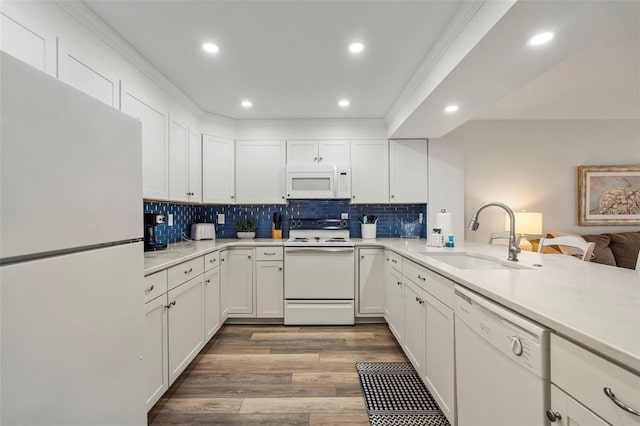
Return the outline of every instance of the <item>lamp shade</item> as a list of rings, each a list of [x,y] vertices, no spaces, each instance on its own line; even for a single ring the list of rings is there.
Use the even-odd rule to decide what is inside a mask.
[[[523,211],[521,212],[515,212],[515,230],[516,234],[533,235],[542,235],[543,219],[543,214],[540,212],[527,212]],[[505,222],[505,226],[508,231],[509,228],[509,218],[507,214]]]

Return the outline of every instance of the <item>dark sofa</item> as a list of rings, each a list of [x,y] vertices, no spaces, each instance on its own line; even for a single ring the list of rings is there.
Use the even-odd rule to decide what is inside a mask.
[[[591,261],[592,262],[631,269],[635,269],[638,255],[640,248],[640,231],[636,232],[609,233],[590,235],[581,235],[586,241],[595,243],[594,256]]]

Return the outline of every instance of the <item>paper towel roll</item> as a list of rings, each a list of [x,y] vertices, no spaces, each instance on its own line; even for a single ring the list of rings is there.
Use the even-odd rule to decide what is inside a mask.
[[[436,227],[440,228],[442,234],[446,240],[447,236],[452,233],[452,212],[439,212],[436,216]]]

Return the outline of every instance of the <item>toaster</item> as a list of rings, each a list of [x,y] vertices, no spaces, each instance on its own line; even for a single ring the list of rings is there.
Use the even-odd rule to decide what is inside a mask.
[[[215,240],[215,225],[210,223],[194,223],[191,227],[191,240]]]

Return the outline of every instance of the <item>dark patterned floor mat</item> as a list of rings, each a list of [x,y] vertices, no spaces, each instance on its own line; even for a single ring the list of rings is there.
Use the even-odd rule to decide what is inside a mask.
[[[356,362],[357,369],[371,424],[375,426],[402,426],[406,425],[445,426],[451,426],[446,418],[410,363],[400,362]]]

